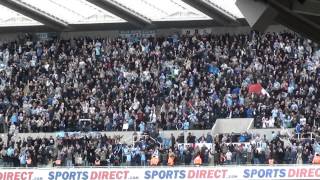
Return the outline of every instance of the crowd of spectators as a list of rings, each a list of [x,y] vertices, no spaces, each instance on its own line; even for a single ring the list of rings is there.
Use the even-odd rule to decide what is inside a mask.
[[[198,137],[181,135],[167,139],[160,136],[154,129],[172,130],[211,129],[217,118],[255,118],[255,127],[262,128],[280,127],[285,128],[295,127],[296,134],[319,131],[320,105],[317,101],[320,97],[320,67],[316,44],[293,33],[259,33],[253,31],[247,34],[231,35],[196,34],[174,35],[167,37],[156,37],[142,38],[138,37],[109,39],[85,37],[67,40],[56,39],[44,41],[35,41],[31,36],[12,42],[1,42],[0,47],[0,132],[8,132],[8,141],[0,141],[0,164],[7,166],[117,166],[121,165],[134,166],[150,165],[151,158],[156,157],[158,165],[171,165],[191,165],[196,156],[200,156],[203,164],[263,164],[267,163],[288,164],[310,164],[315,154],[320,153],[320,148],[316,140],[311,138],[291,138],[290,146],[285,144],[276,133],[270,141],[263,136],[247,133],[223,135],[213,137],[209,134]],[[62,137],[15,139],[14,134],[21,132],[73,132],[120,131],[124,129],[138,131],[148,134],[137,138],[134,144],[121,143],[121,137],[108,137],[99,133],[71,134]]]
[[[173,165],[194,165],[194,160],[197,156],[201,157],[202,161],[201,165],[219,165],[242,164],[308,164],[312,163],[314,155],[320,153],[320,146],[315,139],[306,138],[298,140],[293,138],[289,144],[285,144],[279,133],[274,133],[270,141],[264,136],[246,133],[238,134],[223,134],[213,137],[209,134],[198,137],[189,134],[185,138],[183,133],[176,137],[172,135],[171,138],[161,138],[159,133],[134,136],[136,139],[134,144],[127,144],[122,142],[122,137],[108,137],[99,133],[74,133],[72,134],[67,134],[62,137],[36,138],[34,139],[30,137],[23,139],[9,136],[7,143],[0,139],[0,166],[13,167],[41,167],[64,166],[72,167],[75,166],[148,166],[152,165],[152,158],[158,158],[156,165],[160,165],[165,166],[169,165],[169,159],[173,158]]]
[[[66,131],[101,131],[122,130],[124,126],[129,130],[146,131],[149,125],[164,129],[205,129],[212,128],[216,118],[256,118],[255,127],[294,127],[299,123],[303,126],[307,124],[319,126],[320,108],[318,100],[320,96],[320,79],[319,56],[314,55],[317,50],[312,42],[293,33],[259,33],[253,31],[247,34],[231,35],[196,34],[174,35],[167,37],[157,37],[141,38],[137,37],[108,39],[87,37],[64,40],[58,39],[43,41],[35,41],[31,36],[12,42],[1,42],[0,51],[0,130],[8,132],[41,132]],[[249,92],[249,86],[259,84],[262,88],[261,92]]]

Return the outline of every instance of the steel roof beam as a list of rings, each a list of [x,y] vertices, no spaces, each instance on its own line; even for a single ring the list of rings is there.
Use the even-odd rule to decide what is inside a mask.
[[[181,0],[184,2],[198,10],[212,18],[218,23],[222,25],[224,25],[232,23],[237,23],[237,18],[229,13],[218,7],[209,1],[207,0]]]
[[[292,10],[293,10],[298,13],[303,14],[316,16],[320,16],[320,1],[316,0],[307,0],[304,2],[299,2],[298,0],[294,0],[293,2],[292,0]]]
[[[285,1],[269,0],[268,3],[275,9],[279,12],[279,15],[274,19],[277,21],[287,26],[293,30],[302,34],[311,39],[312,39],[318,43],[320,43],[320,33],[319,35],[320,29],[320,25],[313,21],[293,11],[292,10]]]
[[[246,20],[252,29],[257,30],[261,32],[263,32],[268,28],[270,24],[273,24],[274,20],[274,19],[278,14],[278,12],[267,4],[261,1],[245,0],[237,0],[236,3],[237,6],[241,12],[245,17]]]
[[[152,24],[152,21],[146,17],[128,8],[113,0],[86,0],[89,2],[111,13],[121,18],[138,27],[144,27]]]
[[[237,0],[236,4],[239,8],[246,18],[251,27],[260,31],[265,31],[269,25],[273,22],[277,22],[284,25],[288,27],[292,30],[301,34],[315,41],[315,42],[320,43],[320,24],[314,19],[307,16],[303,16],[292,9],[293,1],[289,0]]]

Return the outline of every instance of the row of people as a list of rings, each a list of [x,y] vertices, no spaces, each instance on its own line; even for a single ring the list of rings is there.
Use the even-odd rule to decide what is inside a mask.
[[[99,134],[86,135],[82,134],[68,135],[62,137],[38,138],[34,139],[30,137],[24,139],[8,136],[8,142],[0,140],[0,165],[10,167],[23,167],[28,166],[32,167],[73,166],[146,166],[167,165],[171,166],[176,165],[218,165],[241,164],[309,164],[316,161],[317,156],[320,152],[320,146],[316,140],[308,138],[301,140],[292,137],[290,144],[285,144],[281,138],[280,134],[274,133],[272,139],[268,140],[263,136],[252,134],[250,138],[242,142],[232,142],[232,139],[238,139],[231,134],[215,136],[212,143],[203,142],[204,136],[195,138],[201,140],[195,143],[188,143],[180,142],[179,138],[161,138],[159,134],[156,137],[147,135],[140,136],[131,146],[120,142],[122,137],[109,137]],[[165,143],[168,139],[170,143]]]

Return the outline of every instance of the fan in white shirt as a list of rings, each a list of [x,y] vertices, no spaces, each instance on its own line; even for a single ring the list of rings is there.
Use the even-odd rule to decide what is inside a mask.
[[[275,119],[271,117],[269,120],[269,124],[268,127],[270,128],[274,128]]]
[[[89,109],[89,105],[88,102],[86,102],[82,104],[82,107],[83,113],[87,114]]]
[[[96,107],[93,106],[89,107],[89,110],[90,114],[94,114],[95,112],[95,108]]]
[[[231,161],[232,159],[232,154],[229,149],[228,152],[226,154],[226,159],[227,161]]]

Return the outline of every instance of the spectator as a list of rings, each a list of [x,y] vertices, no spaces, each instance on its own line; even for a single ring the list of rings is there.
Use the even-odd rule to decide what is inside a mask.
[[[226,162],[229,166],[231,164],[232,158],[232,151],[231,153],[229,149],[228,152],[226,154]]]
[[[312,161],[312,164],[320,164],[320,155],[319,154],[315,154],[315,155]]]
[[[206,139],[206,143],[213,143],[213,138],[211,134],[209,133],[207,133],[207,135],[205,139]]]
[[[202,165],[202,160],[200,156],[200,154],[196,155],[196,157],[194,159],[194,165],[198,166]]]
[[[168,160],[168,164],[167,162],[168,166],[174,166],[176,158],[175,157],[174,151],[173,153],[171,149],[169,149],[169,153],[168,157],[169,155]]]
[[[153,166],[157,166],[159,162],[159,160],[157,156],[153,155],[150,161],[150,165]]]
[[[190,165],[192,160],[192,156],[190,151],[188,150],[186,150],[185,155],[185,165]]]
[[[187,143],[191,143],[194,144],[195,142],[195,138],[190,132],[187,137]]]

